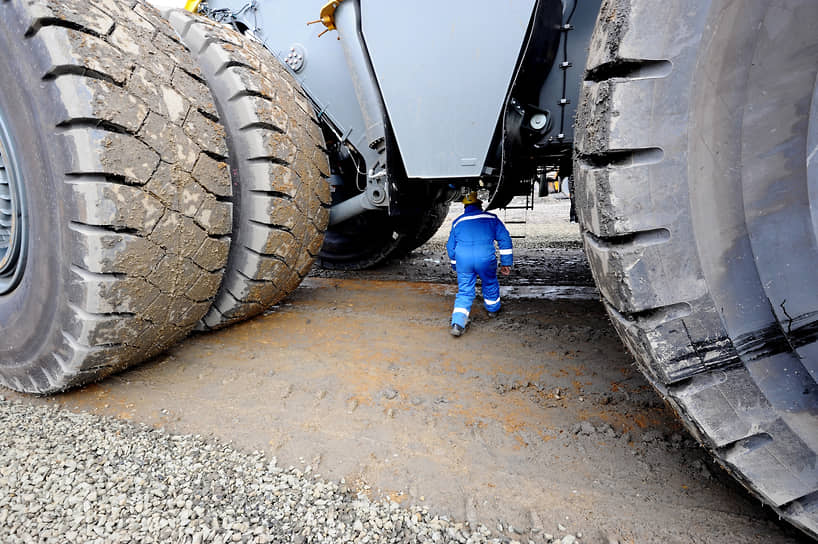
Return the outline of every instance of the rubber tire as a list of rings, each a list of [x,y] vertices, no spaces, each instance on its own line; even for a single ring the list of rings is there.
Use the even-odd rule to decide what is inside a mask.
[[[365,212],[329,228],[318,256],[317,264],[324,269],[353,271],[371,268],[387,261],[400,246],[404,234],[399,231],[395,221],[384,211],[374,210]]]
[[[575,170],[577,208],[589,262],[611,319],[642,370],[691,431],[729,472],[783,517],[815,538],[818,534],[818,391],[814,359],[806,355],[815,347],[814,322],[818,257],[814,223],[810,218],[810,184],[807,180],[808,145],[815,147],[808,121],[818,67],[818,37],[811,27],[818,18],[818,4],[808,1],[768,2],[692,2],[677,0],[658,5],[648,0],[604,1],[591,44],[578,115]]]
[[[394,258],[399,258],[407,255],[424,244],[435,235],[445,221],[450,209],[450,202],[441,202],[433,204],[424,214],[417,216],[410,216],[407,220],[407,224],[402,229],[406,235],[400,239],[398,246],[392,256]]]
[[[234,210],[233,237],[226,275],[214,304],[202,321],[201,328],[214,329],[254,316],[273,306],[297,288],[310,269],[321,246],[329,217],[330,192],[328,183],[329,167],[322,134],[311,105],[296,82],[274,56],[259,43],[222,25],[182,10],[165,12],[171,23],[194,54],[209,86],[225,130],[230,151],[230,165],[234,188],[233,202]]]
[[[1,0],[0,9],[0,109],[8,123],[24,187],[30,240],[21,283],[0,299],[0,383],[18,391],[48,394],[92,381],[157,354],[187,334],[208,309],[220,283],[226,259],[232,208],[193,178],[198,167],[226,154],[226,145],[217,126],[183,96],[182,83],[200,87],[194,63],[169,26],[154,9],[144,4],[70,0],[35,2]],[[229,182],[218,189],[222,194],[230,194]]]
[[[437,231],[446,219],[450,204],[446,203],[431,204],[426,213],[416,216],[389,217],[384,211],[374,211],[366,212],[329,228],[319,254],[318,265],[328,270],[362,270],[375,267],[391,259],[403,257],[429,240]]]

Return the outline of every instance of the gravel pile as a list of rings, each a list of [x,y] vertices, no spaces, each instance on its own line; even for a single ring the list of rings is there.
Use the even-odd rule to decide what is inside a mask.
[[[0,540],[4,543],[29,542],[252,543],[281,542],[459,542],[463,543],[508,542],[506,538],[491,538],[490,530],[481,525],[475,528],[431,515],[426,509],[401,507],[395,503],[371,501],[335,483],[324,481],[310,469],[282,468],[261,453],[242,453],[226,445],[207,441],[198,436],[175,436],[156,429],[84,413],[74,413],[51,406],[38,406],[0,399]]]

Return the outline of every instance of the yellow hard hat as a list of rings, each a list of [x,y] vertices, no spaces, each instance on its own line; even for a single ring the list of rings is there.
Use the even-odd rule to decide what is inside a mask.
[[[463,198],[462,203],[465,205],[471,205],[481,203],[483,202],[479,199],[476,191],[471,191]]]

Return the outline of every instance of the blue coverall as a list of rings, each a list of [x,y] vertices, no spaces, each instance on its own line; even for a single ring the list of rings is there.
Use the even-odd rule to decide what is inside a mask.
[[[488,312],[497,312],[500,308],[500,299],[494,241],[498,242],[501,266],[509,266],[513,265],[512,242],[508,230],[497,216],[483,211],[479,205],[467,205],[463,214],[454,221],[447,244],[447,252],[458,279],[458,291],[455,301],[452,317],[452,325],[456,324],[465,327],[474,297],[477,276],[481,277],[484,306]]]

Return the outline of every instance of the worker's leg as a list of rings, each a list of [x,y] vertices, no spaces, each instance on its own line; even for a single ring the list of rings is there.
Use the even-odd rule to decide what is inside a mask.
[[[458,282],[458,291],[455,300],[451,323],[452,325],[456,324],[465,327],[473,300],[475,295],[475,287],[477,275],[470,267],[463,266],[466,270],[459,269],[461,265],[458,261],[458,270],[457,274]]]
[[[497,275],[497,267],[496,260],[482,262],[477,271],[482,281],[482,292],[484,300],[484,306],[487,311],[491,313],[495,313],[499,311],[501,306],[499,283]]]

